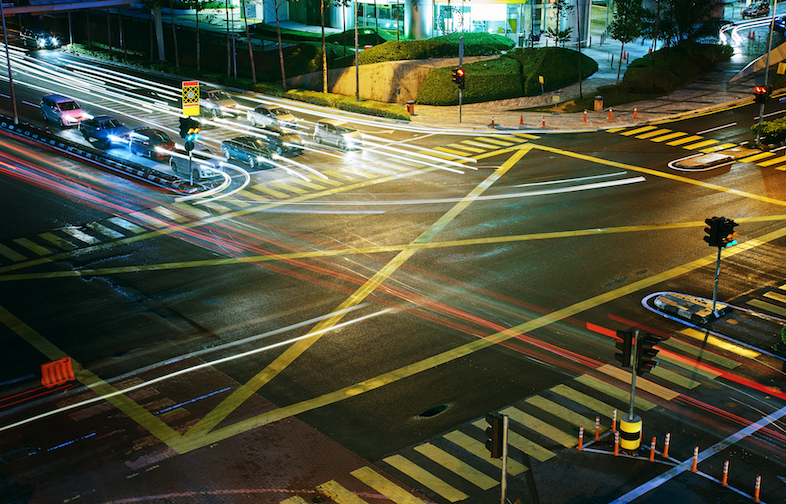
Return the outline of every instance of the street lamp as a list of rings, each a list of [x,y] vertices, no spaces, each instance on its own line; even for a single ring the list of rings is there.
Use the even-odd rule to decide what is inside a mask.
[[[4,39],[4,42],[6,57],[10,88],[10,92],[13,110],[14,124],[18,124],[19,123],[13,82],[10,57],[8,46],[8,42],[7,31],[3,8],[3,0],[0,0],[0,18],[2,18],[2,23]]]

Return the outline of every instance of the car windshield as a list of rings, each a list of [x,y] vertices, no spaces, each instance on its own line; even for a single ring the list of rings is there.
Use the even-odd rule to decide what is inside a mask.
[[[100,123],[100,127],[103,128],[109,129],[110,128],[117,128],[122,126],[122,123],[115,119],[110,119],[112,120],[107,120]]]
[[[270,110],[273,115],[277,116],[286,115],[290,114],[291,113],[287,110],[282,108],[271,108]]]
[[[166,134],[155,132],[150,135],[150,140],[153,141],[161,143],[165,143],[170,141],[170,140]]]
[[[336,126],[337,131],[340,133],[351,133],[356,131],[356,130],[350,127],[340,126]]]
[[[65,111],[72,110],[76,110],[80,109],[80,107],[76,102],[72,101],[69,101],[65,102],[60,102],[58,105],[60,109],[61,110]]]
[[[265,149],[266,147],[266,142],[261,139],[254,139],[252,143],[253,146],[258,149]]]
[[[225,100],[229,99],[229,97],[226,92],[222,91],[214,91],[216,92],[211,92],[210,95],[211,99],[216,100]]]
[[[212,159],[215,155],[209,149],[205,147],[199,146],[198,148],[192,151],[192,156],[197,159],[206,160]]]

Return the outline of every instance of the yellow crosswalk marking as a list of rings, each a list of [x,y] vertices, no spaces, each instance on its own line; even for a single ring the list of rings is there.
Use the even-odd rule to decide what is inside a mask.
[[[637,377],[636,384],[638,389],[643,390],[668,401],[672,400],[681,395],[667,388],[640,377]],[[631,383],[631,373],[607,364],[596,369],[601,372],[629,384]]]
[[[363,467],[350,473],[355,477],[374,489],[394,502],[398,504],[426,504],[422,500],[410,494],[381,475],[369,467]]]
[[[308,192],[308,191],[277,181],[273,181],[275,182],[270,182],[270,185],[273,185],[281,189],[297,194],[304,194]]]
[[[155,217],[147,214],[143,212],[135,212],[131,214],[129,214],[139,220],[143,221],[156,228],[162,228],[167,226],[168,224]]]
[[[748,157],[737,160],[739,162],[754,162],[771,157],[776,155],[776,153],[770,152],[765,152],[757,154]]]
[[[578,445],[578,438],[570,435],[559,429],[543,421],[516,408],[511,406],[501,411],[501,413],[507,415],[512,420],[560,444],[565,447],[572,447]]]
[[[229,208],[213,201],[203,202],[202,206],[209,208],[219,213],[229,213],[233,210]]]
[[[464,462],[434,445],[429,443],[426,443],[415,447],[415,450],[425,456],[483,490],[487,490],[497,485],[497,481]]]
[[[611,133],[616,133],[622,131],[623,131],[628,128],[626,127],[622,127],[624,128],[615,128],[606,130],[606,132]]]
[[[435,150],[443,152],[457,156],[460,156],[465,157],[471,155],[469,152],[459,151],[454,149],[450,149],[445,147],[438,146],[433,148]]]
[[[508,443],[521,451],[535,458],[541,462],[543,462],[555,456],[554,453],[522,436],[510,429],[508,431]],[[473,425],[485,431],[486,430],[488,423],[483,419],[473,422]]]
[[[246,208],[252,205],[250,203],[246,202],[230,196],[231,197],[224,197],[220,200],[223,202],[231,205],[238,208]]]
[[[342,486],[338,482],[331,480],[316,487],[319,491],[323,493],[338,504],[366,504],[366,502],[359,497]]]
[[[727,358],[697,347],[674,338],[670,338],[670,339],[662,341],[658,344],[672,347],[680,350],[684,352],[695,356],[701,361],[708,361],[730,369],[735,369],[740,363]]]
[[[709,379],[714,379],[721,375],[715,372],[703,369],[692,364],[681,360],[675,359],[662,353],[657,356],[659,361],[667,362],[672,365],[679,367],[693,374],[699,375]]]
[[[667,129],[657,129],[653,131],[652,131],[639,135],[638,135],[634,138],[641,139],[648,139],[671,132],[673,130]]]
[[[768,303],[764,301],[756,299],[748,300],[747,304],[782,316],[786,316],[786,310],[782,307]],[[759,355],[758,353],[755,355]]]
[[[502,462],[498,459],[492,459],[484,444],[462,432],[458,431],[454,431],[442,436],[447,440],[465,449],[465,450],[500,469],[502,468]],[[528,470],[526,466],[508,457],[507,466],[507,471],[511,476],[515,476]]]
[[[16,251],[0,243],[0,255],[2,255],[13,261],[21,261],[27,259],[27,257]]]
[[[116,239],[123,238],[126,236],[121,233],[105,226],[97,222],[94,222],[87,224],[88,228],[100,234],[109,238]]]
[[[261,193],[278,198],[289,198],[290,195],[275,190],[267,187],[260,184],[258,184],[250,187],[253,189]]]
[[[316,176],[309,174],[303,174],[303,176],[307,177],[310,181],[314,182],[318,182],[321,184],[326,184],[334,186],[340,186],[344,185],[343,183],[327,178],[316,177]]]
[[[50,255],[52,251],[26,238],[21,238],[12,240],[19,245],[35,253],[40,256]]]
[[[756,164],[763,167],[768,167],[774,165],[778,163],[782,163],[786,160],[783,156],[778,156],[778,157],[758,163]]]
[[[532,134],[518,133],[514,133],[513,136],[521,137],[527,139],[536,140],[540,138],[539,136],[531,135]]]
[[[462,140],[461,142],[466,144],[484,148],[488,150],[489,149],[495,149],[498,147],[497,146],[490,144],[474,140]]]
[[[683,136],[687,135],[687,133],[679,132],[675,132],[663,136],[650,139],[653,142],[662,142]]]
[[[593,411],[606,417],[611,418],[614,407],[565,385],[563,383],[552,388],[551,391],[556,393],[578,404],[580,404],[589,408]]]
[[[113,217],[108,220],[114,224],[135,234],[143,233],[146,229],[119,217]]]
[[[244,189],[239,191],[238,194],[243,197],[257,202],[266,202],[271,201],[267,196],[263,196],[249,191]]]
[[[700,385],[700,383],[684,376],[666,369],[664,369],[659,366],[650,371],[651,374],[665,380],[688,389],[692,389]]]
[[[383,459],[388,464],[440,495],[451,502],[456,502],[468,498],[468,495],[455,488],[436,476],[418,466],[409,460],[402,456],[397,454]]]
[[[786,171],[786,165],[780,165],[782,166],[777,166],[773,168],[777,169],[775,170]]]
[[[502,146],[510,146],[515,145],[515,143],[511,141],[507,141],[501,140],[497,138],[487,137],[480,137],[483,141]],[[507,140],[511,140],[513,139],[509,139]]]
[[[728,149],[732,147],[736,147],[736,144],[729,143],[726,143],[718,145],[713,145],[713,146],[705,149],[701,149],[701,152],[705,153],[709,153],[716,152],[722,150]]]
[[[435,158],[446,160],[454,160],[457,156],[453,154],[449,155],[450,154],[441,154],[437,152],[431,151],[422,150],[417,152],[420,154],[426,155],[430,157]]]
[[[594,419],[589,419],[561,405],[540,396],[533,396],[526,399],[526,402],[543,410],[546,412],[578,427],[584,427],[588,429],[592,425],[594,425]]]
[[[180,223],[188,222],[187,218],[168,208],[159,206],[152,208],[152,211],[170,220]]]
[[[771,292],[768,292],[764,293],[764,297],[767,297],[774,300],[784,303],[786,303],[786,296],[783,295],[777,292],[769,291]]]
[[[704,137],[693,135],[695,136],[691,136],[672,141],[667,143],[667,145],[672,146],[678,146],[687,143],[699,140],[700,140]]]
[[[84,243],[91,244],[97,244],[101,242],[100,240],[93,236],[89,234],[85,233],[78,229],[73,227],[69,227],[67,228],[63,228],[61,231]]]
[[[744,357],[751,358],[756,358],[761,354],[754,351],[728,342],[712,335],[705,335],[705,332],[690,328],[688,328],[681,331],[680,333],[698,340],[703,341],[706,339],[707,343],[711,344],[720,348]]]
[[[576,381],[592,388],[604,394],[624,402],[628,403],[630,396],[630,389],[625,390],[594,377],[586,374],[575,378]],[[635,407],[643,411],[647,411],[655,407],[656,404],[640,397],[636,396],[634,400]]]
[[[294,496],[279,502],[279,504],[308,504],[308,502],[299,496],[295,495],[297,496]]]
[[[172,205],[185,213],[191,214],[196,216],[200,218],[206,218],[211,216],[211,214],[191,204],[187,203],[177,202]]]
[[[317,184],[307,181],[292,177],[294,178],[287,179],[288,184],[294,184],[303,186],[313,190],[324,190],[325,186]]]
[[[473,147],[465,146],[467,145],[462,145],[455,143],[451,143],[453,144],[448,144],[448,147],[451,147],[465,150],[469,152],[479,153],[486,152],[487,149],[478,149]]]
[[[48,232],[46,232],[38,235],[38,236],[64,250],[72,250],[78,247],[65,239]]]
[[[642,127],[620,133],[621,136],[630,136],[656,129],[656,127],[654,126],[646,126]]]
[[[720,142],[718,140],[714,140],[710,139],[712,140],[707,140],[697,143],[689,145],[682,147],[685,149],[700,149]]]
[[[323,174],[337,178],[348,181],[353,181],[358,179],[355,177],[350,176],[346,174],[328,170],[322,172],[325,173]]]

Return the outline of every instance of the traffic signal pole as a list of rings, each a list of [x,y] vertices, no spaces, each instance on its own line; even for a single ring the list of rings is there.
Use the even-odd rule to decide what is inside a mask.
[[[769,65],[770,53],[772,49],[772,43],[775,15],[777,7],[777,0],[775,0],[772,12],[770,27],[768,48],[765,67],[765,76],[764,85],[767,86],[768,82]],[[765,103],[760,104],[759,118],[755,146],[759,147],[760,143]],[[713,304],[713,313],[714,311],[714,302]]]
[[[718,251],[717,258],[715,275],[713,295],[712,302],[712,312],[714,317],[717,318],[716,308],[717,292],[718,292],[719,276],[721,261],[721,254],[722,248],[718,246]]]
[[[633,330],[634,340],[634,349],[632,352],[631,387],[631,391],[629,407],[629,419],[633,420],[634,414],[634,408],[636,385],[636,373],[638,362],[638,349],[640,345],[640,332],[637,328]]]
[[[507,415],[503,415],[503,438],[502,461],[501,490],[501,504],[506,504],[507,473],[508,445],[508,435],[509,419]]]

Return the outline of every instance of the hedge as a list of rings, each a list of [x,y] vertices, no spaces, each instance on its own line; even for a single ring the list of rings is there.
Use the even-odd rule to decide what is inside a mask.
[[[762,143],[773,144],[784,142],[786,139],[786,118],[780,118],[772,121],[763,121],[762,124],[761,137]],[[751,132],[756,136],[758,129],[758,124],[754,124],[751,128]]]
[[[579,81],[578,65],[579,52],[573,50],[556,47],[548,47],[546,48],[524,48],[509,52],[503,56],[517,61],[521,65],[522,85],[524,96],[535,96],[541,94],[542,90],[539,81],[539,75],[544,77],[544,92],[562,88]],[[597,62],[583,53],[581,57],[582,69],[582,78],[585,79],[596,72],[598,68]]]
[[[392,40],[372,47],[361,52],[359,58],[361,64],[367,64],[391,61],[411,60],[437,58],[451,58],[458,57],[459,51],[459,44],[457,35],[435,37],[428,40],[408,40],[396,41]],[[514,42],[508,38],[500,35],[483,33],[464,33],[464,57],[496,55],[515,46]]]
[[[473,103],[521,96],[522,92],[519,65],[515,60],[501,58],[482,62],[477,62],[464,65],[465,72],[465,89],[463,93],[463,103]],[[451,67],[434,69],[421,86],[417,99],[418,103],[430,105],[458,105],[458,86],[452,82]]]
[[[621,90],[625,92],[638,93],[653,93],[668,94],[688,83],[718,63],[729,60],[733,53],[733,49],[729,46],[706,44],[696,44],[687,46],[663,48],[647,56],[637,59],[630,63],[622,80]]]

